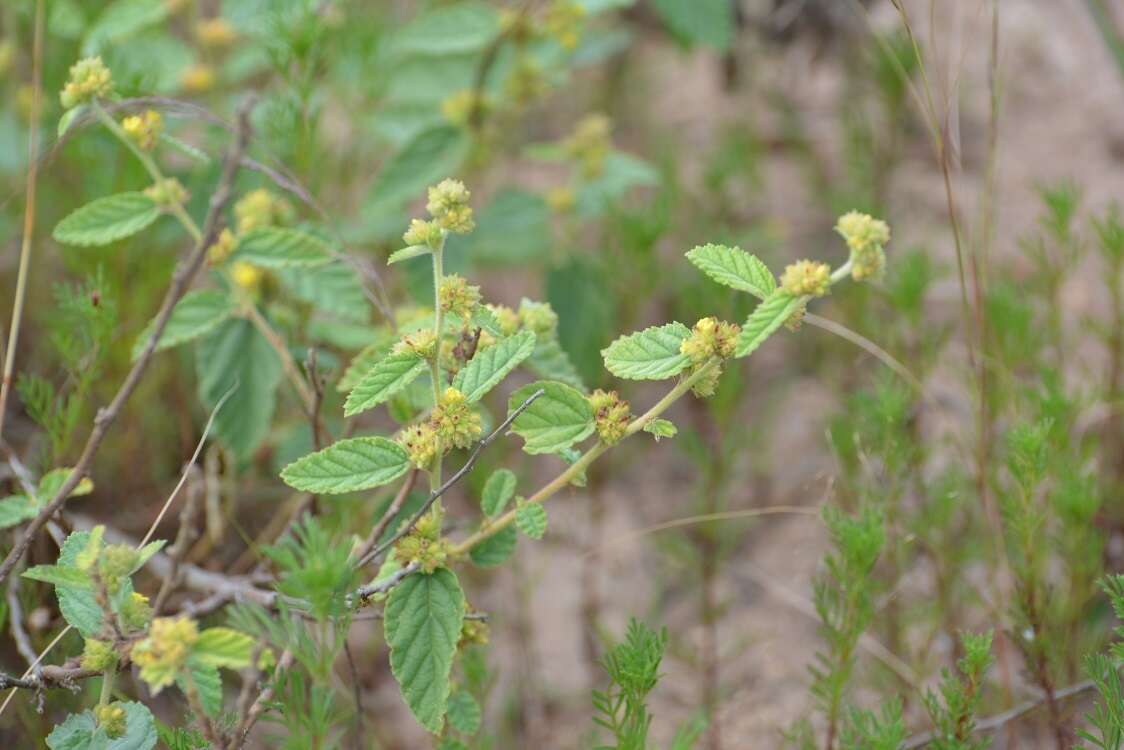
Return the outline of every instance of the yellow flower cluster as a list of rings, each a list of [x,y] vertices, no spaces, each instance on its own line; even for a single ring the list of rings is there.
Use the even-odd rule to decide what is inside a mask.
[[[436,431],[431,421],[425,420],[416,424],[405,427],[399,437],[399,442],[406,451],[411,462],[419,469],[424,470],[428,468],[436,456],[437,446],[437,436]]]
[[[215,85],[217,78],[216,72],[212,66],[200,63],[187,67],[182,74],[180,81],[185,91],[192,93],[204,93],[211,90]]]
[[[611,120],[603,114],[593,113],[580,120],[571,134],[563,143],[564,151],[579,162],[582,175],[587,179],[599,176],[603,170],[605,159],[611,148]]]
[[[574,50],[580,41],[585,10],[583,6],[573,0],[554,0],[547,9],[543,21],[544,28],[548,35],[555,39],[567,50]]]
[[[456,274],[450,274],[442,279],[438,294],[439,301],[442,311],[454,313],[467,321],[481,300],[480,287],[468,284],[466,279]]]
[[[441,111],[444,117],[452,124],[463,127],[470,124],[477,113],[485,114],[491,109],[492,103],[490,98],[474,89],[462,89],[452,94],[441,103]]]
[[[175,178],[165,178],[146,189],[144,193],[162,208],[168,208],[174,205],[182,205],[188,200],[189,194],[185,187]]]
[[[421,245],[427,246],[432,249],[437,249],[441,244],[443,233],[441,226],[435,221],[428,221],[415,218],[411,220],[410,226],[403,235],[403,240],[408,246]]]
[[[463,234],[470,232],[475,227],[472,210],[468,203],[471,195],[463,182],[451,179],[445,179],[428,190],[427,210],[442,228],[454,233]]]
[[[463,393],[455,388],[450,387],[445,390],[440,401],[434,409],[432,420],[437,437],[442,444],[458,448],[466,448],[472,445],[482,433],[482,423],[480,415],[474,411]]]
[[[107,738],[114,740],[125,736],[127,728],[127,720],[126,713],[119,701],[95,707],[95,715],[97,726],[103,730]]]
[[[117,654],[112,645],[106,641],[88,638],[85,642],[80,664],[83,669],[95,671],[104,671],[115,667],[118,659]]]
[[[518,314],[520,323],[524,328],[533,332],[539,337],[553,335],[557,329],[559,320],[558,316],[549,303],[538,303],[523,297],[521,301]]]
[[[126,116],[122,121],[122,128],[130,140],[139,148],[144,151],[152,151],[163,130],[163,119],[161,114],[154,110],[148,110],[141,115]]]
[[[740,332],[740,326],[711,317],[707,317],[699,320],[694,326],[691,336],[682,342],[680,352],[689,356],[693,365],[700,365],[712,357],[728,358],[734,354],[737,338]]]
[[[509,336],[515,333],[519,330],[520,322],[520,316],[516,311],[506,305],[490,304],[487,307],[497,319],[501,333],[505,336]]]
[[[261,227],[283,225],[292,220],[293,210],[290,204],[283,198],[276,196],[267,189],[259,188],[248,193],[236,203],[234,208],[237,232],[243,233],[255,228]]]
[[[884,246],[890,241],[890,229],[886,222],[874,218],[868,214],[852,211],[845,214],[838,219],[835,229],[838,234],[843,237],[851,251],[852,267],[852,277],[857,281],[861,281],[880,278],[885,268],[885,257]]]
[[[607,445],[614,445],[623,438],[631,419],[630,402],[620,399],[616,391],[605,391],[597,388],[588,398],[591,407],[594,413],[595,428],[601,440]]]
[[[71,67],[69,73],[69,78],[60,95],[60,100],[64,109],[69,109],[96,98],[104,98],[113,93],[113,82],[111,72],[99,56],[80,60]]]
[[[147,637],[134,645],[131,654],[132,661],[140,667],[140,676],[150,687],[156,693],[173,682],[177,673],[186,661],[194,644],[199,636],[198,627],[194,621],[185,617],[177,618],[157,618],[152,623]]]
[[[787,266],[781,278],[781,286],[783,290],[795,296],[811,296],[818,297],[823,296],[830,290],[830,267],[825,263],[808,260],[801,260]]]
[[[216,240],[208,249],[208,259],[211,265],[220,265],[227,260],[237,247],[238,242],[234,233],[228,228],[224,228],[220,233]]]
[[[231,268],[231,277],[235,283],[242,289],[250,293],[256,293],[260,288],[265,273],[258,267],[243,261],[236,261]]]

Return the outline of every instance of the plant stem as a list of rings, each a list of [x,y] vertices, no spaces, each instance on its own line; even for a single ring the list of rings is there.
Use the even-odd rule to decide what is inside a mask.
[[[115,666],[105,670],[103,674],[103,679],[99,701],[99,707],[107,705],[112,695],[112,691],[116,668]]]
[[[433,406],[435,411],[440,402],[443,389],[440,363],[443,333],[443,314],[440,296],[440,290],[443,277],[443,253],[445,238],[443,233],[440,246],[432,252],[433,264],[434,304],[434,338],[436,342],[435,352],[430,365],[430,371],[433,393]],[[442,458],[443,451],[438,438],[433,464],[429,472],[430,492],[436,491],[442,485]]]
[[[631,422],[622,440],[639,432],[691,389],[694,384],[709,374],[722,363],[720,359],[712,358],[690,376],[683,378],[662,398],[645,413]],[[527,503],[543,503],[568,484],[611,447],[602,442],[599,442],[583,454],[579,459],[533,495],[527,499]],[[454,556],[463,555],[476,545],[512,524],[516,516],[516,510],[512,509],[488,525],[452,547],[450,553]]]

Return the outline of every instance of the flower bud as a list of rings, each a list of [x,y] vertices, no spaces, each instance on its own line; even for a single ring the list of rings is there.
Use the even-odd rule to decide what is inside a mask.
[[[163,130],[163,119],[161,114],[154,110],[148,110],[141,115],[126,116],[122,121],[122,128],[130,140],[143,151],[152,151]]]
[[[256,293],[260,288],[264,274],[262,270],[252,264],[242,261],[236,261],[231,268],[231,277],[236,285],[242,289],[250,293]]]
[[[201,46],[214,49],[229,47],[237,40],[238,34],[231,24],[225,19],[221,17],[216,17],[200,21],[195,28],[195,36]]]
[[[580,41],[582,30],[582,22],[585,15],[585,10],[583,6],[573,0],[553,0],[546,12],[544,19],[544,27],[547,33],[559,42],[564,49],[571,50],[575,49]]]
[[[435,459],[437,448],[437,437],[436,430],[428,420],[404,428],[399,437],[399,442],[406,451],[411,462],[419,469],[427,469]]]
[[[478,438],[482,431],[482,422],[479,414],[474,411],[462,392],[449,386],[445,391],[440,401],[433,411],[432,421],[438,437],[442,445],[463,448],[471,446]]]
[[[167,209],[175,205],[183,205],[189,197],[188,190],[175,178],[166,178],[145,189],[144,193],[163,209]]]
[[[597,388],[589,397],[590,405],[594,413],[595,427],[599,437],[607,445],[614,445],[624,437],[631,419],[631,413],[629,403],[619,398],[616,391],[605,391]]]
[[[211,265],[215,266],[220,265],[227,260],[237,247],[238,242],[233,232],[228,228],[224,228],[220,233],[216,240],[208,249],[208,260]]]
[[[553,335],[557,329],[559,318],[549,303],[540,303],[524,298],[520,301],[519,314],[520,322],[524,328],[533,332],[539,337]]]
[[[458,645],[458,649],[463,646],[468,645],[488,645],[490,638],[490,629],[488,623],[484,620],[473,618],[474,619],[465,618],[462,622],[461,636]]]
[[[843,237],[851,251],[852,269],[852,276],[855,281],[874,280],[880,278],[884,270],[885,262],[884,245],[890,241],[890,229],[885,222],[874,218],[867,214],[851,211],[839,218],[835,228],[838,234]]]
[[[158,618],[151,623],[148,636],[134,645],[131,654],[132,661],[140,667],[140,675],[156,693],[174,681],[176,674],[186,661],[195,642],[199,636],[197,624],[188,617]]]
[[[501,333],[505,336],[510,336],[518,331],[520,324],[520,319],[518,314],[510,307],[503,305],[495,305],[489,304],[487,307],[497,319]]]
[[[435,221],[426,221],[416,218],[411,220],[410,226],[403,235],[403,241],[408,245],[423,245],[435,250],[442,245],[443,233],[440,225]]]
[[[127,722],[126,712],[119,701],[104,705],[100,705],[95,708],[95,717],[99,728],[103,730],[108,739],[116,739],[126,736]]]
[[[690,357],[693,365],[699,365],[714,357],[725,359],[733,355],[736,347],[736,341],[741,329],[738,325],[724,321],[720,321],[713,317],[707,317],[699,320],[693,328],[691,336],[682,342],[680,351]]]
[[[248,193],[236,203],[234,209],[237,230],[239,234],[246,232],[256,227],[283,225],[289,222],[292,218],[293,211],[288,201],[273,194],[268,189],[260,188]]]
[[[462,181],[446,179],[428,189],[427,210],[440,226],[449,231],[460,234],[468,233],[474,228],[473,213],[468,203],[471,195]]]
[[[597,177],[602,173],[605,159],[611,148],[611,120],[603,114],[594,113],[586,116],[579,121],[573,132],[563,143],[564,151],[579,162],[582,175],[587,179]]]
[[[430,574],[447,562],[449,550],[448,544],[443,540],[431,540],[414,532],[409,534],[398,541],[395,547],[395,556],[404,566],[416,563],[420,565],[421,573]]]
[[[480,287],[468,284],[464,278],[456,274],[450,274],[442,279],[438,295],[441,307],[444,312],[451,312],[466,320],[471,316],[474,310],[481,300]]]
[[[424,515],[419,519],[414,528],[414,533],[431,541],[437,541],[440,537],[441,529],[443,521],[444,513],[435,505]]]
[[[88,638],[85,642],[80,664],[83,669],[102,672],[114,668],[118,660],[118,656],[112,645],[106,641]]]
[[[120,612],[123,623],[127,628],[137,630],[144,629],[152,618],[154,612],[149,603],[149,598],[134,591],[129,598],[122,604]]]
[[[437,341],[434,332],[427,328],[403,336],[402,340],[395,345],[394,352],[399,353],[410,351],[427,360],[432,360],[436,353]]]
[[[84,59],[77,62],[70,68],[68,81],[65,85],[60,95],[60,100],[64,109],[69,109],[96,98],[103,98],[113,94],[113,83],[111,73],[99,56]]]
[[[830,289],[830,267],[825,263],[808,260],[802,260],[787,266],[781,278],[781,286],[783,290],[794,296],[812,296],[817,297],[824,296]]]
[[[188,67],[182,74],[180,81],[185,91],[197,94],[207,92],[214,88],[217,78],[214,68],[205,64],[196,64]]]
[[[696,397],[705,398],[711,396],[715,393],[719,379],[723,371],[721,366],[716,365],[692,385],[692,392]]]

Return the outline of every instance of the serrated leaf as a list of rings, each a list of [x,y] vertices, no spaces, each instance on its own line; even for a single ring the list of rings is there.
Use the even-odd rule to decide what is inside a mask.
[[[166,540],[156,540],[145,545],[138,550],[137,559],[129,575],[141,569],[146,563],[166,545]]]
[[[8,528],[35,517],[39,510],[40,506],[29,498],[22,495],[14,495],[0,500],[0,529]]]
[[[737,340],[735,356],[740,357],[747,356],[753,352],[787,320],[791,315],[797,311],[803,302],[802,298],[793,296],[785,291],[778,289],[755,308],[748,318]]]
[[[517,482],[515,474],[507,469],[498,469],[490,476],[483,489],[481,499],[481,506],[485,515],[491,517],[497,516],[502,513],[507,504],[514,495]]]
[[[554,381],[539,381],[516,390],[509,400],[509,413],[520,405],[538,390],[544,390],[543,395],[539,397],[512,422],[511,431],[523,437],[525,443],[522,450],[531,454],[556,453],[589,436],[594,430],[593,412],[586,397],[573,387]]]
[[[177,346],[192,340],[209,332],[219,325],[233,313],[234,307],[229,295],[220,290],[201,290],[188,293],[176,304],[156,346],[154,352]],[[154,318],[145,327],[137,337],[132,352],[132,359],[136,360],[140,356],[148,342],[155,324]]]
[[[653,435],[657,442],[662,438],[673,438],[677,433],[677,427],[670,421],[666,419],[658,418],[649,422],[644,426],[643,430]]]
[[[548,520],[545,509],[540,503],[526,503],[519,506],[516,512],[515,523],[521,532],[530,538],[537,540],[541,539],[546,531]]]
[[[176,678],[176,685],[186,694],[189,686],[188,677],[190,675],[191,684],[194,685],[205,713],[212,717],[217,717],[222,713],[223,699],[223,693],[221,676],[217,667],[203,662],[192,656],[186,664],[186,670],[179,673]]]
[[[507,526],[498,532],[475,545],[470,551],[470,559],[478,566],[484,568],[496,567],[507,561],[513,555],[518,539],[517,531],[514,526]]]
[[[439,568],[431,575],[420,574],[409,576],[391,591],[384,609],[385,638],[390,649],[390,665],[406,703],[421,724],[435,734],[441,731],[451,687],[450,674],[466,608],[464,595],[455,575],[447,568]]]
[[[326,264],[332,259],[326,243],[314,236],[298,230],[278,227],[259,227],[249,231],[239,239],[236,250],[230,258],[268,269],[315,267]]]
[[[341,440],[322,450],[305,456],[285,467],[281,473],[281,478],[293,488],[317,494],[334,494],[364,490],[388,483],[405,473],[411,464],[404,449],[394,441],[381,437],[361,437]]]
[[[73,469],[69,467],[59,467],[51,470],[41,477],[36,490],[37,498],[41,504],[51,501],[65,483]],[[87,477],[83,477],[67,497],[73,497],[87,495],[93,491],[94,487],[93,482]]]
[[[685,256],[709,277],[719,283],[751,294],[761,299],[767,298],[776,288],[776,280],[766,265],[755,256],[738,248],[712,244],[694,247]]]
[[[349,417],[375,407],[383,403],[408,386],[428,368],[428,363],[411,351],[390,354],[372,367],[359,381],[348,396],[344,405],[344,414]]]
[[[534,351],[524,364],[526,368],[539,377],[549,378],[572,386],[583,392],[587,391],[585,383],[566,351],[562,347],[559,341],[553,338],[545,339],[540,338],[537,342]]]
[[[94,637],[101,631],[104,617],[102,610],[97,601],[95,593],[90,588],[69,586],[56,586],[55,591],[61,613],[66,621],[85,637]],[[95,534],[89,531],[77,531],[68,535],[59,552],[58,565],[64,567],[77,568],[77,559],[86,550]],[[131,580],[127,580],[122,583],[123,594],[127,595],[133,592]]]
[[[276,391],[283,375],[280,358],[269,343],[249,321],[239,318],[230,318],[200,340],[196,356],[196,368],[200,398],[207,409],[213,409],[222,397],[237,384],[237,389],[216,414],[213,429],[215,436],[240,459],[247,459],[267,436],[276,404]]]
[[[432,251],[430,247],[426,245],[411,245],[393,252],[387,260],[387,264],[390,265],[424,255],[430,254]]]
[[[309,303],[319,312],[331,313],[351,321],[364,322],[369,319],[370,305],[355,271],[349,264],[336,262],[307,268],[280,268],[275,271],[276,276],[293,295]]]
[[[126,717],[125,735],[110,740],[98,727],[93,711],[86,711],[80,714],[72,714],[61,724],[57,725],[46,739],[47,746],[52,750],[150,750],[155,746],[158,736],[154,718],[149,709],[142,704],[135,702],[126,702],[118,704],[124,709]]]
[[[482,713],[480,706],[473,696],[465,690],[458,690],[449,697],[447,716],[449,723],[455,730],[465,735],[474,735],[480,728]]]
[[[500,340],[491,346],[478,350],[471,360],[459,371],[451,384],[464,394],[468,403],[473,403],[479,400],[534,351],[536,337],[532,331],[523,331],[511,336]]]
[[[657,380],[669,378],[681,372],[690,362],[690,357],[680,352],[681,345],[690,335],[690,330],[681,323],[675,322],[660,326],[653,327],[619,338],[601,352],[607,369],[618,377],[629,379],[646,379]]]
[[[249,635],[233,629],[224,627],[214,627],[202,631],[192,648],[192,658],[204,665],[234,669],[240,669],[250,665],[256,640]]]
[[[63,243],[82,246],[105,245],[135,234],[152,224],[161,214],[156,203],[142,192],[126,192],[94,200],[71,213],[56,225],[53,234],[54,239]]]
[[[373,367],[389,353],[393,343],[388,340],[379,340],[364,347],[350,362],[337,384],[337,391],[344,393],[349,393],[369,371]]]
[[[76,568],[54,565],[38,565],[29,568],[22,573],[22,577],[47,583],[57,586],[93,590],[93,582],[89,574]]]

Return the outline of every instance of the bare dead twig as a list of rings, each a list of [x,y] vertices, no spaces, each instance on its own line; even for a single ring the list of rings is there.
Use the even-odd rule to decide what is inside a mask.
[[[176,270],[154,322],[152,332],[144,348],[110,404],[97,412],[92,431],[74,468],[55,496],[29,524],[0,566],[0,582],[6,579],[23,556],[35,535],[62,506],[70,494],[89,471],[94,457],[119,413],[135,390],[147,368],[175,306],[186,292],[206,257],[207,250],[218,235],[223,211],[231,199],[233,182],[244,150],[249,138],[249,116],[252,105],[252,99],[240,110],[238,135],[224,161],[223,171],[216,189],[211,198],[201,237],[188,257]]]

